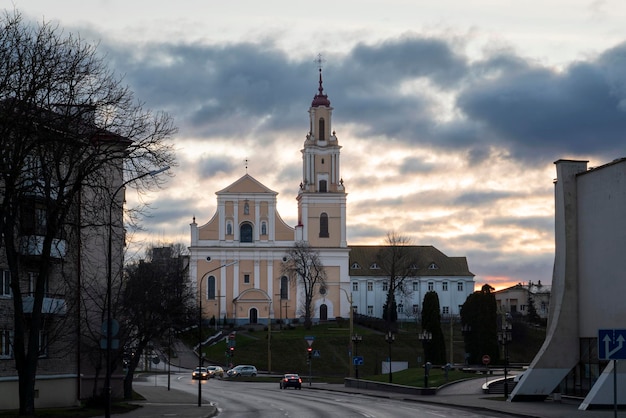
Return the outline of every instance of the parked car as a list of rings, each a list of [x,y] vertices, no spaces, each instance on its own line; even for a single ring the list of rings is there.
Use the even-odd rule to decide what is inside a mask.
[[[224,375],[224,371],[222,367],[218,366],[208,366],[207,368],[208,376],[209,378],[218,377],[222,378]]]
[[[280,389],[285,389],[289,387],[293,387],[300,390],[302,385],[302,380],[299,376],[298,374],[286,374],[281,378],[280,383]]]
[[[238,365],[227,371],[227,376],[230,377],[251,376],[253,377],[257,375],[257,370],[255,366],[249,365]]]
[[[209,375],[206,367],[196,367],[194,371],[192,373],[192,379],[201,379],[203,380],[208,379]]]

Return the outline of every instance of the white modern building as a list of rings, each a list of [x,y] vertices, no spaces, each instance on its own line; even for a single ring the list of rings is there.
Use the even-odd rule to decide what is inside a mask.
[[[588,161],[556,160],[557,177],[555,181],[555,257],[548,325],[545,342],[510,396],[511,401],[544,399],[552,393],[586,396],[579,409],[602,406],[607,408],[614,404],[614,377],[617,382],[618,405],[626,405],[626,362],[608,361],[602,358],[626,358],[624,341],[612,333],[606,340],[598,341],[599,331],[626,329],[626,304],[623,299],[626,294],[626,259],[624,252],[626,245],[626,159],[622,158],[596,168],[587,168]],[[616,365],[619,369],[613,374]]]

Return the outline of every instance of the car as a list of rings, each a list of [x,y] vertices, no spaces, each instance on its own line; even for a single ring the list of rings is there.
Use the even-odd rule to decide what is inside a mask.
[[[227,376],[230,377],[251,376],[253,377],[257,375],[257,370],[255,366],[249,365],[238,365],[227,371]]]
[[[289,387],[300,390],[302,385],[302,380],[298,374],[291,373],[289,374],[284,374],[280,381],[280,389],[285,389]]]
[[[204,380],[208,379],[209,375],[206,367],[196,367],[194,371],[192,373],[192,379],[200,379]]]
[[[224,375],[224,371],[222,367],[218,366],[209,366],[207,367],[208,377],[211,378],[218,377],[222,378]]]

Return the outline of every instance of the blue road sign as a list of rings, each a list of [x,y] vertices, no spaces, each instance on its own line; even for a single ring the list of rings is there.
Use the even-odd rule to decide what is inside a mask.
[[[598,332],[598,358],[601,360],[621,360],[626,359],[626,329],[600,329]]]
[[[364,364],[364,360],[362,356],[354,356],[353,359],[353,365],[358,366],[362,365]]]
[[[321,353],[320,350],[313,350],[312,355],[313,358],[319,358],[321,357]]]

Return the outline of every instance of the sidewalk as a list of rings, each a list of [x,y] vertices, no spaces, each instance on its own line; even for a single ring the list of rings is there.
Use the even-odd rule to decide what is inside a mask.
[[[356,394],[396,400],[400,402],[419,402],[444,405],[477,411],[488,411],[501,412],[512,416],[528,418],[607,418],[614,417],[613,410],[578,411],[578,401],[564,400],[560,402],[547,401],[541,402],[505,402],[501,396],[484,394],[480,388],[482,381],[473,380],[453,384],[439,390],[436,395],[409,395],[379,390],[372,390],[348,388],[341,384],[333,384],[315,383],[310,386],[305,384],[302,390],[321,390]],[[210,402],[205,400],[202,407],[197,407],[197,396],[192,394],[176,390],[168,391],[166,387],[156,387],[145,385],[136,385],[135,390],[147,400],[138,402],[143,407],[125,414],[112,415],[117,418],[151,418],[161,416],[173,416],[187,418],[205,418],[217,415],[217,409]],[[626,411],[620,410],[617,417],[626,417]]]

